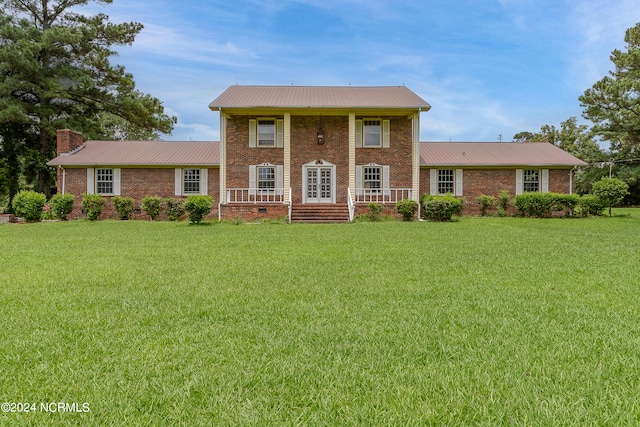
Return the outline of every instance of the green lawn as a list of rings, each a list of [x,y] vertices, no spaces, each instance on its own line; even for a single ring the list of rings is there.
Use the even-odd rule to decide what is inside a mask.
[[[29,402],[38,405],[32,413],[0,413],[0,425],[196,426],[201,425],[549,425],[635,425],[640,424],[640,210],[616,210],[621,216],[585,219],[464,218],[455,223],[392,222],[327,225],[264,225],[223,223],[200,226],[166,222],[116,221],[0,225],[0,402]],[[88,403],[89,413],[48,413],[40,409],[40,402]]]

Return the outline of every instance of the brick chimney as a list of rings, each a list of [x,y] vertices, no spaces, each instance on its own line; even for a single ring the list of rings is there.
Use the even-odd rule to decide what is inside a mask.
[[[72,131],[68,129],[61,130],[57,130],[57,157],[64,153],[68,153],[80,147],[83,143],[83,135],[80,133]]]

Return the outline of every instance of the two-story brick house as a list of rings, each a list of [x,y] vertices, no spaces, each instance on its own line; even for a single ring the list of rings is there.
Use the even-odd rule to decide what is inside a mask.
[[[79,195],[83,192],[131,196],[139,203],[143,196],[182,197],[192,194],[210,194],[217,200],[212,215],[224,219],[289,218],[293,220],[333,219],[347,221],[356,213],[366,211],[369,201],[381,202],[391,211],[396,201],[407,198],[418,201],[422,193],[439,194],[449,192],[467,199],[472,213],[474,200],[480,193],[495,194],[502,188],[514,194],[524,191],[572,192],[572,169],[585,163],[550,144],[482,143],[419,143],[420,115],[431,106],[406,87],[351,87],[231,86],[208,106],[220,115],[220,142],[90,141],[83,143],[81,135],[66,130],[58,132],[58,156],[48,164],[58,167],[58,191]],[[80,216],[79,201],[73,216]]]

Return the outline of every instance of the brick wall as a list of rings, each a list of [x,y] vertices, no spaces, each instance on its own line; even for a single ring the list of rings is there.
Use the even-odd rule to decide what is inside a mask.
[[[126,196],[134,199],[137,212],[133,218],[147,219],[140,205],[143,198],[147,196],[159,196],[163,198],[187,198],[175,196],[175,168],[121,168],[121,196]],[[81,206],[82,196],[87,190],[87,173],[85,168],[66,168],[66,181],[65,192],[76,196],[73,212],[69,217],[74,218],[84,217]],[[210,168],[208,174],[208,194],[214,198],[214,206],[208,218],[217,218],[217,206],[219,190],[219,168]],[[107,202],[101,218],[117,218],[116,212],[111,204],[111,196],[104,196]],[[166,218],[164,214],[160,216]]]
[[[349,116],[299,116],[291,115],[291,164],[290,179],[293,203],[301,203],[303,194],[303,164],[320,160],[336,165],[336,203],[347,203],[347,188],[349,184]],[[226,120],[227,150],[227,188],[249,188],[249,165],[268,163],[275,165],[284,165],[284,148],[249,148],[249,120],[258,116],[233,116]],[[394,188],[410,188],[412,180],[411,159],[412,159],[411,120],[404,117],[380,117],[390,120],[390,148],[356,148],[356,165],[372,163],[390,166],[390,186]],[[320,122],[324,135],[324,144],[317,145],[317,134]],[[283,116],[270,116],[279,119]]]
[[[480,212],[479,206],[474,199],[483,194],[493,196],[498,200],[499,190],[507,190],[513,199],[516,193],[516,169],[463,169],[463,194],[462,198],[466,201],[464,210],[465,214],[476,214]],[[568,194],[571,190],[570,185],[569,169],[549,169],[549,192]],[[426,168],[421,168],[420,173],[420,195],[430,192],[430,169]]]

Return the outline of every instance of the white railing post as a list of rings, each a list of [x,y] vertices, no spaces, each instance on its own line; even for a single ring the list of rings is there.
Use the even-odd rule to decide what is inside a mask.
[[[351,194],[349,186],[347,189],[348,193],[348,203],[349,217],[349,221],[352,222],[354,222],[353,221],[355,206],[352,199]]]

